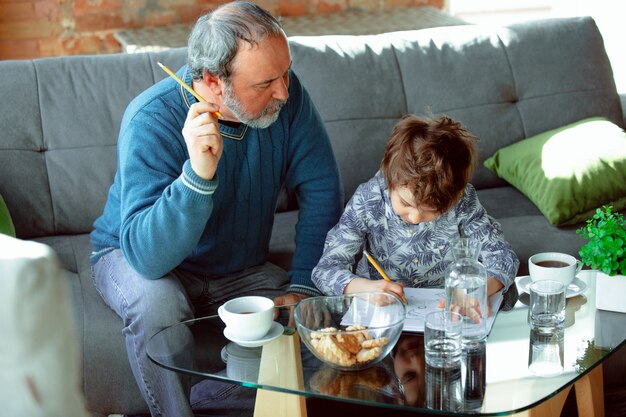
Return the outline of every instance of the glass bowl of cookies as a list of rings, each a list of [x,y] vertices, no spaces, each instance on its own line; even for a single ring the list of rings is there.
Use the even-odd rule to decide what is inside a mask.
[[[379,362],[389,354],[401,335],[406,311],[405,305],[399,297],[385,292],[364,292],[335,296],[324,296],[307,298],[299,302],[294,311],[295,322],[300,338],[311,352],[320,360],[334,369],[347,370],[359,370],[367,368]]]

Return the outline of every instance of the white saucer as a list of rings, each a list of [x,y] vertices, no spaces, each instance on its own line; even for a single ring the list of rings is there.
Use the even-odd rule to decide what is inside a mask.
[[[230,334],[228,327],[225,328],[223,333],[226,338],[237,344],[241,346],[248,347],[257,347],[262,346],[274,340],[283,334],[284,329],[282,325],[277,322],[273,322],[272,326],[266,335],[262,339],[251,341],[246,341],[240,340]]]
[[[581,294],[585,291],[587,287],[586,283],[577,277],[576,277],[568,287],[566,293],[566,298],[570,298]],[[530,276],[523,276],[518,278],[517,283],[517,288],[522,292],[529,293],[529,287],[532,282]]]

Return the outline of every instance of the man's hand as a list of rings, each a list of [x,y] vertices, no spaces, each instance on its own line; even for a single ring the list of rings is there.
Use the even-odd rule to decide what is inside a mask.
[[[213,104],[204,102],[199,102],[192,105],[189,109],[182,133],[185,140],[190,157],[191,166],[194,172],[200,177],[206,180],[211,180],[214,178],[218,163],[222,153],[223,148],[222,139],[214,112],[218,110],[217,106]]]
[[[275,298],[274,300],[275,306],[290,305],[289,310],[289,319],[288,326],[295,327],[295,323],[293,315],[294,311],[295,304],[304,299],[310,297],[304,294],[294,293],[286,293]],[[277,319],[278,317],[278,309],[276,309],[274,318]]]
[[[359,292],[374,292],[379,291],[391,293],[397,296],[406,304],[407,302],[402,284],[396,282],[383,280],[372,280],[364,278],[354,278],[344,289],[344,294]]]

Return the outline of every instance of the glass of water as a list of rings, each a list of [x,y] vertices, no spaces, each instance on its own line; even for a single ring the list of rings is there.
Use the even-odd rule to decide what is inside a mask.
[[[461,360],[462,348],[462,339],[463,317],[460,313],[444,310],[439,310],[427,314],[425,318],[424,337],[425,354],[426,362],[432,366],[453,366]]]
[[[539,281],[534,281],[530,286],[529,325],[534,330],[548,332],[552,332],[556,330],[563,329],[564,325],[566,300],[565,287],[562,282],[553,280],[543,280]]]

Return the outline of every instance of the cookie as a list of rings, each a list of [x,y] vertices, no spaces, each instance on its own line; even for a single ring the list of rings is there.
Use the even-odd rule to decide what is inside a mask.
[[[366,340],[372,339],[372,337],[369,331],[367,331],[365,326],[357,324],[350,326],[348,326],[345,330],[353,333],[357,338],[359,342],[360,343],[361,343]]]
[[[353,334],[347,333],[340,333],[335,336],[338,345],[347,351],[353,354],[357,354],[361,349],[361,344],[357,336]]]
[[[376,347],[381,347],[389,343],[389,339],[386,337],[379,337],[381,338],[366,340],[361,343],[361,346],[365,349],[370,349]]]
[[[381,347],[373,347],[375,348],[367,349],[362,349],[356,356],[356,358],[357,362],[362,363],[369,362],[377,358],[382,352],[382,351]]]
[[[318,339],[324,336],[329,333],[333,333],[338,331],[336,328],[332,327],[327,327],[311,333],[311,339]]]
[[[347,351],[337,344],[333,337],[328,336],[323,339],[323,344],[324,344],[322,349],[324,358],[331,362],[335,363],[342,366],[348,367],[353,366],[356,362],[356,357]]]
[[[382,346],[387,345],[390,340],[386,337],[374,338],[364,325],[356,324],[347,327],[345,330],[338,330],[333,327],[324,328],[311,333],[311,345],[319,354],[326,361],[345,367],[351,367],[358,363],[367,363],[379,357],[382,352]]]

